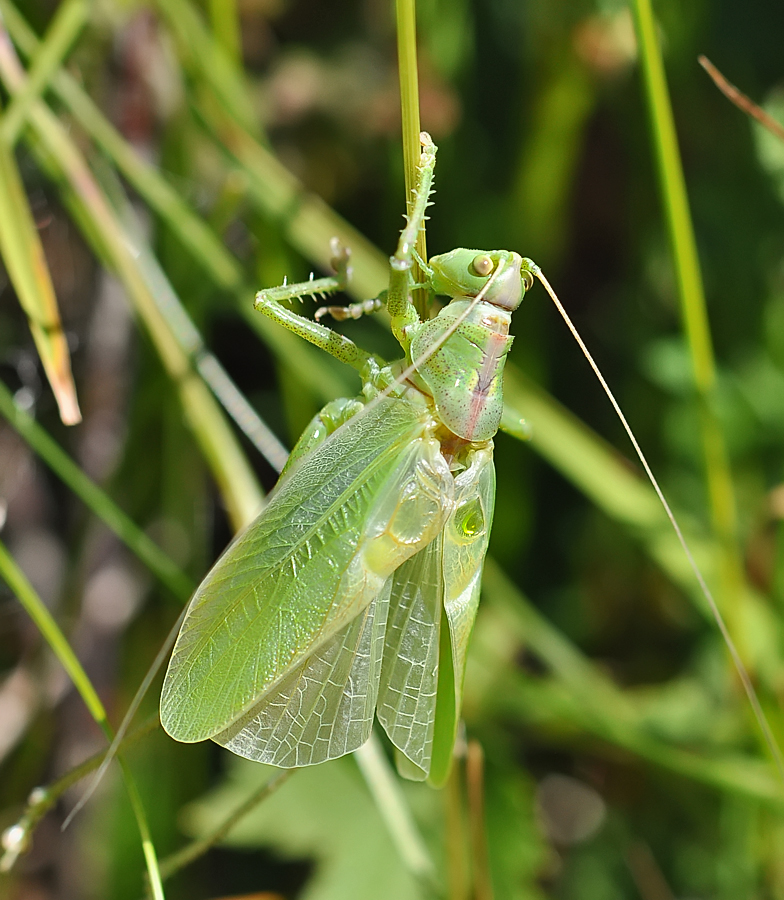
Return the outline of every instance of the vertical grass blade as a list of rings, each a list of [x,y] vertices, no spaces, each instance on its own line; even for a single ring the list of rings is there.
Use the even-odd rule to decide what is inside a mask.
[[[720,546],[720,602],[745,662],[749,665],[749,648],[744,626],[745,582],[737,539],[737,518],[734,492],[725,442],[712,404],[716,382],[716,372],[701,273],[672,112],[658,39],[650,0],[634,0],[633,7],[661,193],[663,199],[681,306],[683,322],[691,355],[693,374],[699,402],[700,423],[713,528]]]
[[[416,0],[395,0],[396,16],[399,81],[400,86],[403,154],[407,211],[410,215],[412,194],[416,180],[416,175],[421,153],[420,135],[421,129],[420,119],[416,31]],[[420,316],[427,318],[426,299],[422,291],[415,291],[414,301]],[[427,260],[425,227],[423,226],[417,238],[416,249],[422,259]],[[423,276],[417,263],[414,265],[414,282],[420,282]]]
[[[111,742],[113,735],[105,710],[93,686],[63,633],[38,595],[3,543],[0,540],[0,575],[24,607],[72,681],[93,718]],[[136,818],[153,895],[156,900],[163,900],[164,896],[156,853],[151,837],[146,817],[136,785],[124,761],[119,759],[128,795]]]
[[[209,11],[213,32],[217,42],[238,67],[242,65],[241,42],[241,33],[239,15],[236,0],[209,0]]]

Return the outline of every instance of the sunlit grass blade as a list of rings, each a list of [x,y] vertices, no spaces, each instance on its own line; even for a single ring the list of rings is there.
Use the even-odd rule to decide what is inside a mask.
[[[717,596],[745,662],[754,668],[744,617],[745,581],[738,539],[736,504],[726,445],[714,408],[716,371],[700,266],[661,52],[650,0],[635,0],[633,7],[661,193],[665,209],[685,332],[690,350],[694,380],[698,397],[699,415],[713,527],[719,546],[720,563]]]
[[[89,0],[65,0],[57,9],[46,35],[32,59],[26,83],[23,89],[14,96],[0,121],[0,140],[13,147],[26,120],[32,104],[46,91],[53,75],[60,67],[76,39],[87,21],[90,8]]]
[[[5,143],[0,141],[0,253],[19,300],[28,318],[32,335],[57,402],[63,422],[69,425],[77,424],[81,419],[75,386],[73,381],[67,339],[63,331],[53,285],[33,216],[29,207],[15,159]]]
[[[241,26],[238,7],[236,0],[209,0],[209,11],[213,32],[217,42],[238,67],[242,65],[242,53]]]
[[[191,426],[226,501],[231,516],[237,528],[249,521],[261,505],[261,496],[257,481],[234,435],[206,385],[193,369],[187,355],[159,310],[133,252],[133,240],[123,227],[73,141],[51,111],[38,100],[31,109],[30,122],[35,138],[31,146],[47,172],[63,186],[66,202],[73,204],[77,220],[85,229],[85,235],[96,251],[119,276],[149,332],[163,363],[176,386]],[[12,93],[23,88],[24,76],[9,44],[0,41],[0,76]]]
[[[93,718],[110,741],[113,735],[105,710],[93,686],[67,640],[49,611],[43,603],[24,574],[8,551],[4,544],[0,541],[0,575],[17,597],[35,624],[72,681]],[[137,787],[124,760],[119,760],[125,784],[140,834],[148,873],[155,900],[163,900],[163,890],[157,862],[157,857]]]

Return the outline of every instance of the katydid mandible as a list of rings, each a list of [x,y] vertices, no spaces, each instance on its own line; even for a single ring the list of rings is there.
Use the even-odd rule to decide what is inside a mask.
[[[513,339],[508,335],[511,316],[532,281],[535,265],[514,252],[459,249],[421,263],[428,291],[452,300],[433,320],[421,321],[412,303],[414,246],[423,223],[432,184],[436,147],[425,133],[411,211],[391,263],[385,303],[406,358],[387,366],[333,330],[289,311],[278,301],[343,289],[349,276],[349,252],[335,245],[335,276],[259,292],[256,309],[358,370],[364,383],[361,397],[329,402],[300,438],[265,509],[225,552],[194,594],[172,654],[161,697],[161,722],[174,739],[191,743],[209,738],[244,757],[286,768],[314,764],[350,753],[369,739],[375,713],[397,751],[398,769],[408,777],[442,783],[448,772],[458,725],[467,645],[477,608],[494,504],[493,440],[502,414],[502,369]]]

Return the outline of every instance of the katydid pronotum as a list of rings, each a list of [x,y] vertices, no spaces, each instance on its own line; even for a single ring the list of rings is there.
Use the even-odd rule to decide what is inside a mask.
[[[399,772],[408,777],[442,784],[448,773],[458,727],[467,645],[477,608],[494,503],[493,439],[501,419],[503,366],[512,342],[509,323],[525,292],[538,276],[572,327],[537,265],[513,252],[458,249],[424,262],[414,249],[431,193],[436,147],[425,133],[411,210],[390,267],[385,303],[405,359],[388,366],[329,328],[289,311],[279,301],[341,290],[350,275],[348,250],[334,246],[336,275],[259,292],[256,309],[359,371],[364,385],[361,398],[329,402],[301,437],[266,508],[218,560],[193,597],[171,657],[161,697],[161,722],[171,736],[185,743],[211,738],[241,756],[283,767],[315,764],[349,753],[368,740],[376,715],[396,749]],[[716,607],[684,544],[775,756],[779,758],[752,687]],[[410,297],[415,286],[451,300],[436,317],[422,322]],[[679,529],[620,410],[578,336],[580,344],[613,403],[681,540]],[[348,308],[343,317],[377,309],[383,298]],[[424,272],[425,282],[416,286],[411,278],[415,260]]]

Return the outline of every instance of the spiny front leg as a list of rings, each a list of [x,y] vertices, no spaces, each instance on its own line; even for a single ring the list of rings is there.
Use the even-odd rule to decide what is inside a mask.
[[[396,338],[407,352],[409,343],[405,330],[407,326],[417,324],[420,320],[410,297],[412,286],[411,273],[414,257],[416,240],[423,225],[432,188],[436,151],[436,146],[427,132],[421,132],[422,151],[417,171],[417,181],[414,191],[414,199],[406,225],[401,234],[396,252],[390,259],[390,275],[387,306],[392,319],[391,326]]]
[[[359,371],[364,372],[372,361],[372,356],[354,344],[351,340],[324,326],[300,315],[281,305],[281,301],[320,294],[324,295],[345,289],[351,273],[349,263],[350,251],[333,238],[333,265],[337,271],[335,275],[300,283],[262,290],[257,293],[254,307],[275,322]]]
[[[314,279],[312,273],[308,281],[296,283],[290,285],[285,283],[280,286],[261,290],[256,294],[255,308],[263,311],[262,307],[271,302],[276,303],[283,301],[308,297],[324,296],[340,291],[345,290],[351,278],[352,270],[350,263],[351,250],[343,245],[338,238],[332,238],[330,248],[332,253],[331,262],[335,275]]]

